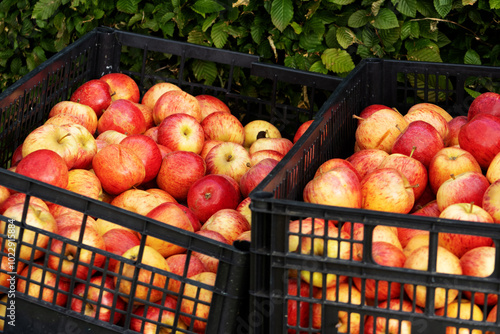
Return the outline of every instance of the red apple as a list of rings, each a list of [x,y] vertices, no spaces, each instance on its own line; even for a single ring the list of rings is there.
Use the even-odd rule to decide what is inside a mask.
[[[130,327],[133,331],[148,334],[160,333],[164,331],[167,333],[175,333],[171,330],[187,330],[187,327],[185,323],[177,317],[176,313],[177,307],[177,300],[171,296],[166,296],[165,301],[158,301],[155,306],[149,305],[142,305],[138,307],[133,311],[130,323]]]
[[[140,93],[139,88],[137,84],[133,78],[123,73],[109,73],[100,77],[100,79],[108,84],[110,88],[111,92],[111,97],[113,101],[121,99],[125,99],[135,103],[138,103],[140,100]]]
[[[70,210],[72,211],[65,212],[56,217],[54,217],[57,225],[57,230],[59,231],[69,226],[82,226],[85,222],[85,226],[88,226],[98,231],[99,227],[95,219],[89,216],[84,217],[86,216],[82,213],[74,210]]]
[[[135,135],[130,135],[123,139],[120,143],[120,145],[127,147],[133,150],[136,155],[140,158],[144,165],[146,174],[142,183],[145,183],[155,179],[160,169],[162,162],[162,158],[160,150],[155,142],[150,138],[142,134],[137,134]]]
[[[390,154],[384,150],[378,149],[364,149],[354,153],[346,159],[355,168],[362,179],[367,174],[379,166],[382,161]]]
[[[435,314],[438,316],[443,316],[447,318],[479,321],[483,321],[486,316],[483,313],[482,308],[468,300],[464,298],[465,299],[456,300],[450,303],[444,307],[436,310]],[[457,328],[449,325],[446,329],[445,334],[468,333],[482,333],[482,331],[477,329],[475,330],[471,330],[464,328],[460,328],[457,332]]]
[[[153,109],[156,102],[161,95],[166,92],[170,90],[181,90],[181,88],[174,84],[166,82],[159,82],[150,87],[146,92],[143,97],[141,103],[147,106],[152,109]]]
[[[60,115],[73,116],[80,120],[80,124],[84,126],[93,136],[96,131],[98,122],[98,118],[97,113],[92,107],[83,103],[73,102],[71,101],[62,101],[55,104],[51,109],[49,113],[49,119],[56,116]],[[99,94],[97,91],[94,93]]]
[[[183,204],[177,203],[173,203],[177,206],[186,214],[191,223],[193,227],[193,231],[195,232],[200,230],[201,228],[201,223],[195,214],[190,208]]]
[[[461,115],[453,118],[452,120],[448,121],[448,127],[449,129],[447,137],[446,137],[444,142],[446,147],[456,146],[459,145],[458,136],[459,133],[461,128],[468,120],[467,116]]]
[[[477,277],[488,277],[492,275],[495,268],[496,254],[496,250],[494,246],[481,246],[469,250],[460,257],[460,262],[463,271],[463,275],[467,275]],[[498,301],[498,294],[490,294],[486,295],[483,293],[476,292],[474,295],[474,302],[480,305],[484,305],[485,303],[489,306],[496,305]],[[469,291],[464,291],[465,296],[471,301],[472,293]]]
[[[469,121],[474,118],[477,114],[490,114],[496,116],[500,116],[500,94],[493,92],[484,92],[475,98],[469,107],[467,117]]]
[[[150,126],[144,133],[144,134],[152,139],[157,143],[158,141],[158,131],[159,127],[157,126]]]
[[[240,186],[241,193],[243,197],[248,197],[251,191],[272,171],[279,161],[275,160],[276,159],[267,158],[254,165],[241,177],[239,182]]]
[[[277,151],[273,150],[262,150],[253,153],[250,156],[251,167],[255,165],[262,160],[270,158],[279,161],[281,161],[284,156],[283,154]]]
[[[153,115],[153,110],[149,107],[143,104],[139,103],[134,103],[135,107],[136,105],[142,113],[146,122],[146,129],[150,129],[151,127],[155,127]]]
[[[218,269],[219,259],[216,257],[208,255],[202,252],[192,251],[192,255],[200,259],[204,264],[208,271],[216,273]],[[220,233],[216,231],[210,230],[200,230],[196,232],[196,234],[216,241],[225,244],[229,244],[229,241]]]
[[[115,290],[115,286],[112,276],[106,276],[98,275],[93,277],[89,280],[89,284],[83,283],[77,283],[72,291],[73,297],[71,304],[71,309],[78,313],[110,323],[117,324],[125,313],[126,307],[126,303],[121,299],[116,296]]]
[[[201,152],[199,153],[201,157],[205,160],[206,158],[206,156],[213,147],[223,142],[219,140],[205,140]]]
[[[173,114],[180,113],[187,114],[195,118],[198,123],[202,122],[202,117],[199,102],[194,96],[184,91],[175,89],[173,90],[169,90],[162,94],[157,100],[153,108],[153,116],[155,124],[158,125],[167,117]]]
[[[482,203],[484,194],[490,184],[484,175],[479,172],[473,171],[468,171],[457,175],[451,175],[451,178],[443,182],[436,193],[436,198],[438,207],[441,212],[447,207],[452,204],[461,203],[475,203],[480,206]]]
[[[493,219],[495,223],[500,223],[500,180],[497,180],[490,185],[486,190],[483,196],[482,203],[477,203],[487,212],[488,212]]]
[[[405,320],[401,321],[396,319],[388,318],[382,316],[378,317],[371,315],[369,315],[366,319],[364,330],[364,334],[382,334],[389,333],[410,334],[412,325],[411,320]],[[411,313],[424,313],[420,307],[414,307],[412,303],[405,299],[394,298],[394,299],[383,301],[378,304],[377,308],[385,310],[401,311]]]
[[[158,126],[158,144],[166,146],[173,151],[180,150],[193,152],[199,154],[203,147],[205,139],[205,135],[201,124],[191,115],[183,113],[176,113],[165,117]]]
[[[362,109],[362,110],[358,116],[358,125],[366,118],[368,117],[375,112],[382,109],[391,109],[391,108],[385,105],[381,104],[372,104]]]
[[[212,302],[213,290],[212,290],[215,285],[217,274],[210,272],[205,272],[192,276],[190,279],[197,282],[211,287],[211,290],[192,284],[186,284],[180,300],[178,300],[181,304],[180,311],[181,309],[180,318],[188,327],[193,329],[196,332],[205,332]]]
[[[437,200],[432,200],[412,213],[410,214],[417,215],[431,217],[439,217],[439,216],[441,212],[438,207],[437,202]]]
[[[308,182],[304,188],[303,193],[303,198],[305,202],[310,203],[331,205],[354,208],[361,208],[362,202],[361,184],[358,175],[348,167],[337,167],[318,176]]]
[[[115,144],[119,144],[123,139],[127,137],[127,134],[122,133],[115,130],[107,130],[97,135],[96,140],[98,141],[102,141],[108,144],[108,145]]]
[[[288,228],[290,234],[288,242],[289,248],[289,252],[294,252],[298,249],[299,245],[300,238],[304,235],[311,234],[311,232],[317,228],[324,228],[325,223],[324,219],[308,217],[303,219],[298,219],[290,221]],[[337,222],[328,221],[328,228],[331,226],[335,227]]]
[[[292,327],[299,326],[305,328],[309,327],[310,312],[311,304],[303,299],[312,297],[314,294],[308,283],[296,278],[287,278],[287,296],[289,296],[287,303],[287,326]],[[288,333],[293,334],[297,333],[297,331],[289,328]]]
[[[436,153],[444,147],[443,138],[435,128],[430,124],[421,120],[417,120],[408,124],[408,126],[397,138],[392,146],[391,153],[398,153],[411,156],[422,163],[427,169],[431,160]]]
[[[404,116],[408,123],[410,123],[418,120],[423,121],[433,126],[437,131],[440,135],[443,142],[447,138],[449,130],[448,125],[448,120],[451,120],[451,118],[447,119],[433,108],[425,107],[427,106],[422,107],[422,104],[418,104],[413,106],[408,111],[406,115]],[[440,107],[434,105],[435,107],[440,108]]]
[[[21,144],[17,146],[17,147],[14,151],[11,158],[11,167],[15,167],[21,160],[23,156],[22,155],[22,144]]]
[[[189,256],[185,254],[176,254],[166,257],[167,267],[167,271],[184,278],[189,278],[193,276],[207,271],[207,269],[202,261],[198,258],[194,256]],[[176,298],[179,293],[181,286],[181,281],[172,277],[169,278],[168,287],[169,293]]]
[[[249,147],[249,151],[250,155],[262,150],[272,150],[277,151],[285,156],[293,146],[293,142],[286,138],[259,138]]]
[[[249,148],[257,139],[264,138],[281,138],[282,136],[280,130],[274,125],[270,121],[262,120],[258,120],[254,120],[247,123],[244,127],[244,142],[243,144],[245,148]]]
[[[19,275],[23,270],[26,264],[18,260],[16,265],[15,260],[14,254],[10,255],[1,255],[0,270],[0,285],[6,288],[10,288],[12,283],[14,289],[15,287],[16,281],[13,275]]]
[[[207,174],[223,174],[231,177],[239,183],[242,176],[251,168],[250,155],[248,151],[243,146],[243,145],[232,142],[224,142],[215,146],[210,150],[205,159],[207,168]]]
[[[437,113],[443,117],[448,122],[453,118],[448,112],[441,107],[433,103],[426,102],[423,102],[415,104],[408,109],[408,112],[412,112],[415,110],[421,110],[425,111],[429,110]]]
[[[74,162],[71,168],[76,169],[89,169],[91,165],[93,158],[97,152],[97,144],[95,139],[91,133],[83,126],[78,124],[72,123],[64,124],[59,126],[67,131],[69,135],[75,138],[78,144],[78,149],[76,153],[76,157]]]
[[[206,174],[206,164],[201,156],[193,152],[180,150],[169,153],[163,158],[159,172],[156,180],[159,187],[169,193],[178,201],[185,201],[187,198],[188,192],[192,184]]]
[[[108,83],[104,81],[97,79],[93,79],[85,82],[81,85],[71,94],[70,101],[75,102],[91,107],[94,111],[98,119],[102,115],[103,111],[107,108],[112,101],[111,93],[111,89]]]
[[[142,215],[146,215],[152,210],[161,204],[168,202],[172,202],[176,199],[169,199],[160,197],[148,191],[136,188],[132,188],[124,191],[112,199],[111,204],[117,207]]]
[[[7,208],[16,204],[22,203],[23,204],[25,203],[27,195],[23,193],[18,193],[18,192],[10,194],[10,191],[9,194],[7,198],[3,201],[2,202],[0,206],[0,214],[3,214]],[[41,199],[36,197],[30,196],[29,199],[29,203],[35,205],[40,206],[46,210],[48,211],[49,209],[48,204],[47,206],[46,202]],[[2,189],[6,189],[4,186]],[[4,197],[5,199],[5,194]]]
[[[430,186],[429,182],[427,182],[427,185],[424,190],[420,197],[416,199],[413,207],[410,213],[412,213],[420,209],[429,203],[436,200],[436,197]]]
[[[250,230],[250,224],[245,217],[239,212],[234,209],[228,209],[221,209],[216,212],[206,220],[206,222],[202,225],[201,230],[210,230],[218,232],[223,235],[226,240],[231,244],[236,240],[239,235],[244,232]]]
[[[144,133],[146,130],[146,121],[142,112],[133,102],[125,99],[119,99],[112,102],[99,119],[97,128],[98,134],[108,130],[114,130],[127,135],[140,134]]]
[[[295,144],[299,139],[305,132],[310,126],[314,120],[308,120],[301,124],[297,130],[294,134],[294,136],[292,142]]]
[[[105,256],[92,250],[79,247],[73,244],[66,243],[61,240],[53,240],[50,246],[50,254],[48,260],[48,266],[54,270],[58,270],[67,275],[72,276],[76,265],[76,277],[83,280],[87,278],[87,275],[91,275],[96,272],[96,269],[102,267],[105,261]],[[75,225],[66,227],[58,231],[58,234],[63,237],[75,241],[79,241],[84,245],[90,246],[99,250],[105,251],[106,247],[103,238],[94,228],[87,226],[84,231],[82,239],[80,241],[81,229],[82,226]],[[68,279],[65,275],[62,279]]]
[[[250,197],[246,197],[241,201],[240,202],[236,208],[236,210],[242,214],[244,216],[245,216],[250,225],[251,225],[252,222],[250,205],[251,201],[251,199]]]
[[[194,97],[197,99],[200,106],[201,116],[202,120],[210,114],[214,112],[218,112],[218,111],[222,112],[231,113],[230,109],[229,109],[228,105],[218,98],[212,95],[206,94],[201,94]]]
[[[118,144],[112,144],[102,149],[96,153],[92,162],[92,167],[97,176],[100,180],[103,188],[106,192],[112,195],[117,195],[133,187],[141,184],[144,180],[146,174],[145,167],[142,161],[134,152],[131,148]]]
[[[348,160],[340,158],[331,158],[320,165],[316,171],[314,177],[316,177],[325,172],[333,169],[337,167],[343,166],[348,168],[352,170],[357,176],[358,174],[358,178],[361,182],[361,178],[362,179],[357,170]]]
[[[483,170],[486,170],[496,154],[500,152],[500,117],[484,113],[480,113],[463,125],[460,130],[458,138],[460,147],[473,155]]]
[[[54,151],[47,149],[40,149],[27,154],[19,163],[16,168],[16,173],[62,188],[66,188],[69,180],[68,171],[68,167],[65,161]]]
[[[428,167],[429,181],[430,187],[435,195],[443,182],[451,178],[451,175],[458,175],[464,172],[473,171],[481,173],[481,168],[480,166],[472,154],[458,147],[445,147],[437,152],[431,160]]]
[[[67,301],[70,288],[70,282],[62,280],[60,276],[44,267],[43,261],[33,262],[33,265],[26,266],[20,274],[17,280],[17,292],[23,294],[42,300],[46,302],[60,306],[65,306]]]
[[[245,141],[245,130],[239,119],[235,116],[229,113],[222,111],[216,111],[205,117],[200,123],[205,134],[205,140],[216,140],[225,142],[228,141],[237,143],[243,145]]]
[[[115,254],[120,256],[132,247],[140,245],[140,240],[136,233],[130,230],[115,228],[116,229],[111,229],[104,233],[102,236],[105,246],[107,252]],[[119,261],[115,259],[110,257],[108,267],[107,267],[110,272],[115,272],[115,268],[119,263]]]

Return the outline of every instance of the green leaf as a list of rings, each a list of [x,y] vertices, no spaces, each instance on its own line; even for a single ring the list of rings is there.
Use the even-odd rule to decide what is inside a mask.
[[[190,7],[196,12],[204,16],[204,14],[217,13],[225,9],[225,7],[223,6],[218,2],[214,0],[198,0]]]
[[[349,72],[354,69],[355,65],[350,55],[345,50],[337,49],[330,48],[325,50],[321,56],[322,61],[325,66],[325,68],[336,73],[342,73]]]
[[[299,42],[299,46],[304,49],[308,51],[313,49],[318,46],[321,45],[325,31],[325,27],[321,20],[314,16],[305,23],[303,32],[300,36]]]
[[[439,15],[443,18],[446,17],[451,10],[452,8],[452,0],[434,0],[434,6]]]
[[[130,14],[134,14],[138,12],[138,5],[140,1],[141,0],[118,0],[116,6],[117,10],[124,13]]]
[[[471,49],[468,49],[464,57],[464,64],[473,65],[482,65],[480,55],[475,51]]]
[[[227,31],[227,27],[226,22],[221,21],[214,24],[211,31],[211,37],[214,44],[217,48],[223,48],[227,41],[229,35]]]
[[[11,63],[10,65],[10,69],[12,73],[18,74],[21,70],[22,66],[22,60],[19,58],[14,58]]]
[[[53,16],[61,4],[61,0],[40,0],[34,5],[32,13],[32,18],[40,20],[46,20]]]
[[[358,10],[351,15],[348,20],[348,26],[352,28],[359,28],[364,26],[370,22],[371,16],[370,12],[366,10]]]
[[[347,5],[355,2],[357,0],[328,0],[328,2],[330,2],[334,4],[341,5]]]
[[[339,27],[337,30],[336,34],[337,40],[341,47],[345,49],[346,49],[351,45],[357,42],[356,36],[352,30],[346,27]]]
[[[328,48],[336,48],[340,47],[336,36],[337,30],[337,28],[336,27],[332,25],[329,29],[325,36],[325,42]]]
[[[489,2],[491,10],[492,9],[500,9],[500,0],[491,0]]]
[[[326,74],[328,74],[328,71],[322,62],[323,61],[316,61],[310,66],[309,71],[317,73]]]
[[[294,12],[292,0],[273,0],[271,10],[271,19],[273,24],[282,32],[288,25],[292,19]]]
[[[399,12],[409,17],[414,17],[416,16],[417,8],[417,0],[400,0],[397,5],[396,8]]]
[[[292,28],[295,34],[301,34],[303,30],[301,25],[295,22],[291,22],[290,25]]]
[[[370,48],[379,43],[379,41],[378,37],[374,31],[374,30],[368,27],[366,27],[362,32],[362,39],[363,45],[364,45],[369,48]]]
[[[476,3],[478,1],[476,0],[462,0],[462,4],[463,6],[472,5]]]
[[[371,6],[371,11],[375,17],[376,16],[377,16],[379,12],[382,5],[383,5],[385,1],[383,0],[376,0],[378,1],[374,1]]]
[[[250,33],[254,42],[258,45],[262,41],[263,37],[263,34],[267,31],[264,18],[261,16],[256,16],[250,28]]]
[[[218,16],[218,14],[211,14],[203,20],[202,27],[201,27],[203,32],[206,32],[215,22]]]
[[[421,43],[426,45],[423,47],[416,47],[408,49],[408,53],[407,56],[408,60],[417,61],[438,62],[442,62],[440,55],[440,51],[438,46],[434,43],[428,40],[426,40]]]
[[[480,95],[481,95],[481,92],[478,92],[473,90],[466,87],[464,87],[464,89],[471,97],[475,99],[476,98]]]
[[[387,47],[394,44],[400,39],[401,35],[400,29],[399,27],[397,28],[380,30],[379,34],[382,41],[382,44],[386,47]]]
[[[196,79],[201,82],[204,81],[206,85],[211,85],[217,77],[217,68],[215,63],[207,61],[199,60],[195,60],[192,67],[193,73]]]
[[[396,16],[394,12],[391,10],[387,8],[382,8],[379,13],[374,19],[372,23],[375,28],[380,29],[389,29],[399,27],[399,24]]]

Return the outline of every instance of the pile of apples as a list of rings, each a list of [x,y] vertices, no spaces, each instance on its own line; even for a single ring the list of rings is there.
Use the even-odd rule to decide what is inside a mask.
[[[84,83],[73,92],[69,100],[61,101],[53,106],[45,123],[29,133],[12,157],[11,171],[36,179],[156,220],[161,223],[232,245],[235,240],[250,240],[251,218],[249,193],[276,165],[305,130],[310,122],[298,129],[293,140],[282,137],[280,131],[268,121],[256,120],[243,125],[222,100],[210,95],[191,95],[172,83],[159,82],[146,91],[142,98],[137,84],[130,76],[120,73],[111,73]],[[158,320],[159,307],[148,307],[146,312],[143,301],[159,303],[163,300],[165,307],[176,311],[178,299],[182,314],[178,319],[176,328],[191,328],[200,333],[205,331],[212,292],[189,284],[184,285],[183,298],[178,297],[180,282],[172,278],[168,280],[168,295],[164,296],[167,277],[144,269],[139,270],[139,285],[131,287],[135,267],[86,249],[80,249],[57,240],[49,241],[49,236],[24,230],[23,243],[38,247],[22,246],[19,258],[41,264],[47,260],[48,267],[63,274],[57,288],[59,292],[56,296],[51,288],[57,283],[56,274],[33,265],[30,270],[20,261],[17,270],[19,277],[16,283],[16,291],[65,306],[69,295],[60,292],[70,290],[70,279],[76,266],[76,278],[85,280],[90,273],[92,286],[87,291],[84,283],[75,284],[72,294],[83,298],[72,297],[71,309],[88,315],[116,325],[123,317],[130,298],[121,296],[116,298],[116,291],[134,298],[134,314],[171,326],[177,317],[174,312],[164,311]],[[181,246],[150,236],[144,236],[115,222],[88,216],[63,206],[32,197],[25,221],[29,225],[78,242],[83,222],[85,222],[82,244],[138,261],[141,238],[147,237],[141,263],[182,276],[187,265],[187,278],[214,286],[219,259],[195,251],[189,256]],[[0,214],[22,222],[25,195],[0,186]],[[145,333],[156,332],[156,324],[134,318],[130,322],[131,329]],[[3,257],[2,272],[11,272],[7,257]],[[10,287],[9,276],[1,274],[0,284]],[[109,273],[104,280],[101,269],[105,264]],[[35,284],[43,278],[46,287]],[[2,221],[0,228],[6,232],[6,223]],[[192,299],[201,300],[208,304],[194,303]],[[32,281],[26,290],[26,277]],[[79,255],[79,265],[73,259]],[[114,300],[117,308],[111,310]]]
[[[345,159],[333,158],[320,165],[313,179],[308,182],[303,191],[304,202],[352,208],[359,208],[393,213],[424,216],[491,224],[500,224],[500,94],[489,92],[479,95],[471,104],[467,115],[453,117],[441,107],[431,103],[415,103],[405,115],[390,107],[378,104],[368,106],[355,116],[357,122],[354,153]],[[294,328],[305,327],[322,328],[321,319],[322,305],[296,301],[297,296],[313,296],[321,300],[329,300],[360,305],[363,283],[366,300],[381,308],[422,313],[426,305],[426,287],[409,284],[391,283],[353,277],[350,285],[347,277],[302,270],[294,273],[289,278],[289,295],[296,297],[288,302],[288,325]],[[290,222],[289,252],[357,261],[362,259],[364,228],[362,223],[339,222],[308,218]],[[437,273],[488,277],[494,272],[496,260],[495,246],[491,237],[442,232],[438,234]],[[371,256],[378,265],[427,271],[429,256],[429,231],[416,229],[415,226],[397,227],[378,225],[373,232]],[[498,295],[466,291],[461,294],[451,286],[436,288],[434,306],[436,314],[455,318],[484,321],[496,321]],[[337,329],[341,332],[360,333],[410,333],[411,326],[409,321],[388,320],[371,316],[366,317],[364,328],[360,328],[360,314],[339,311]]]

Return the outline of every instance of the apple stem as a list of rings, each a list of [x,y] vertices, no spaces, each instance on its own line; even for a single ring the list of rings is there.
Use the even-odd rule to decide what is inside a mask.
[[[451,177],[454,181],[455,180],[455,176],[452,172],[452,174],[450,174],[450,179]]]
[[[414,188],[420,187],[419,186],[419,184],[416,184],[412,185],[405,187],[405,189]]]
[[[356,115],[351,116],[355,119],[362,120],[363,120],[365,119]]]
[[[471,202],[469,208],[469,212],[467,213],[472,213],[474,205],[474,202]]]
[[[400,127],[399,128],[399,124],[396,124],[396,128],[400,131],[401,134],[402,132],[402,131]]]
[[[58,140],[58,143],[61,143],[66,137],[71,136],[71,133],[69,132],[67,133]]]
[[[417,147],[415,146],[413,146],[409,156],[412,157],[412,156],[415,151]]]
[[[401,114],[397,108],[393,107],[392,109],[397,112],[397,113],[401,115]]]

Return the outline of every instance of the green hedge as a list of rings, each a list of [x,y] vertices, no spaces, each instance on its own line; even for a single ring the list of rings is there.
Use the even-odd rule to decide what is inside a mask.
[[[500,49],[500,0],[404,0],[378,1],[330,0],[303,1],[285,0],[238,0],[234,3],[223,0],[168,1],[158,0],[1,0],[0,5],[0,90],[5,89],[49,57],[97,26],[109,26],[124,30],[259,55],[263,61],[276,63],[295,68],[343,77],[363,58],[374,57],[410,60],[498,66]],[[213,73],[196,67],[198,77],[207,80],[213,79]]]

